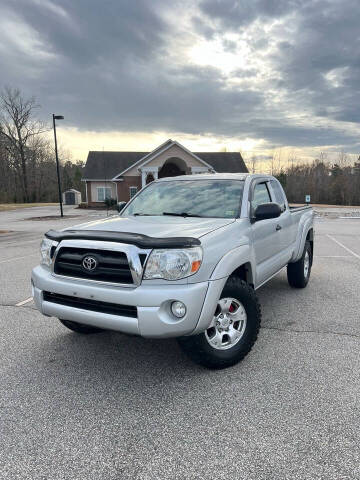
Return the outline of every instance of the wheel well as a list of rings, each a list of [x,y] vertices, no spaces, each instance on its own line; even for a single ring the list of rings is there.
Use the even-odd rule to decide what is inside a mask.
[[[254,285],[251,265],[248,261],[248,263],[243,264],[235,269],[231,274],[230,277],[235,277],[239,278],[243,280],[251,286],[253,287]]]

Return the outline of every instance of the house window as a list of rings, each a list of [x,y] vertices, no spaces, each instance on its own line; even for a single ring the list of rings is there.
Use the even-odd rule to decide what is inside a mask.
[[[130,189],[130,199],[134,196],[136,195],[138,189],[136,188],[138,187],[131,186]]]
[[[97,201],[100,202],[104,202],[106,198],[111,198],[111,187],[98,187],[97,190]]]

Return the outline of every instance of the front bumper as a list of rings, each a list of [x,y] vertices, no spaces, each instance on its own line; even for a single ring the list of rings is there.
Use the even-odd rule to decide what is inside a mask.
[[[191,284],[141,285],[136,288],[127,288],[108,285],[95,284],[86,281],[60,278],[55,276],[45,267],[39,266],[33,269],[32,274],[33,293],[35,304],[39,311],[45,315],[112,330],[154,338],[169,337],[175,337],[199,332],[207,327],[215,310],[216,303],[225,282],[221,280]],[[96,311],[62,305],[43,300],[43,291],[64,295],[114,304],[137,306],[137,318],[110,314]],[[184,317],[180,319],[173,316],[170,309],[171,303],[176,300],[183,302],[187,306],[187,311]]]

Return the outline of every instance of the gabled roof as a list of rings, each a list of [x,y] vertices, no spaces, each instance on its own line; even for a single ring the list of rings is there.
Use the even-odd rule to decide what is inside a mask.
[[[198,152],[194,154],[199,157],[214,168],[215,171],[219,173],[247,173],[248,170],[240,153],[238,152]]]
[[[130,166],[131,166],[147,154],[147,152],[114,152],[90,151],[88,155],[87,161],[83,171],[83,180],[96,180],[111,179],[119,174],[119,172],[126,170]]]
[[[176,141],[170,139],[165,142],[146,155],[133,165],[129,166],[126,170],[120,172],[113,180],[115,180],[119,178],[129,170],[138,165],[142,167],[167,150],[173,146],[177,146],[185,152],[197,160],[207,168],[211,168],[213,167],[205,162],[205,161],[198,157],[194,153],[190,151],[185,147]]]
[[[145,164],[155,156],[168,148],[174,144],[178,145],[195,157],[202,163],[213,168],[216,172],[223,173],[245,173],[248,171],[244,162],[239,152],[198,152],[196,153],[190,152],[181,145],[174,141],[169,140],[150,152],[115,152],[89,151],[88,158],[83,173],[83,180],[97,180],[112,179],[118,177],[137,164],[141,165]]]

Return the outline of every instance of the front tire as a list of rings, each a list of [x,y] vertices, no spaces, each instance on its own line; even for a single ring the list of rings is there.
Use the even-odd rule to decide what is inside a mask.
[[[261,321],[261,308],[254,290],[244,281],[235,277],[230,277],[225,285],[209,328],[204,332],[197,335],[179,338],[178,342],[183,351],[195,362],[208,368],[217,369],[225,368],[236,364],[248,354],[256,341]]]
[[[87,334],[98,333],[104,330],[102,330],[102,329],[88,325],[86,325],[75,322],[72,321],[59,319],[59,320],[64,326],[73,331],[77,333],[83,334]]]
[[[294,288],[304,288],[307,286],[310,276],[312,264],[312,251],[310,243],[308,240],[305,244],[304,250],[301,258],[297,262],[293,263],[289,263],[287,267],[287,276],[289,285]]]

